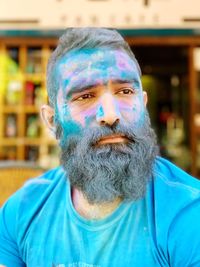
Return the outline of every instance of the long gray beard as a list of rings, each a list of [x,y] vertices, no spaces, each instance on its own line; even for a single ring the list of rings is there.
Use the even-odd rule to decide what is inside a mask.
[[[158,155],[158,149],[156,135],[150,125],[150,121],[148,113],[146,111],[145,122],[140,129],[134,130],[134,125],[117,124],[112,127],[101,126],[84,130],[82,136],[73,136],[69,137],[62,143],[61,152],[61,163],[70,181],[71,186],[81,190],[90,203],[101,203],[110,202],[119,197],[125,200],[136,200],[143,197],[146,191],[147,182],[152,178],[152,166],[156,156]],[[115,133],[125,134],[131,140],[126,144],[110,144],[99,146],[95,146],[97,140],[106,135],[114,134]]]

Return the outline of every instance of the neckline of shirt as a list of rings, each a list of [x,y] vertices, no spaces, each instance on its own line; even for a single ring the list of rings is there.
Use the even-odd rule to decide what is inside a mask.
[[[137,201],[136,202],[132,202],[122,201],[118,207],[109,215],[102,219],[92,220],[87,219],[81,216],[75,209],[72,202],[71,193],[71,188],[69,180],[68,179],[67,187],[68,185],[67,192],[67,203],[68,201],[67,207],[70,217],[75,223],[84,228],[87,230],[93,231],[97,231],[110,227],[119,221],[122,216],[128,211],[130,207],[134,205]]]

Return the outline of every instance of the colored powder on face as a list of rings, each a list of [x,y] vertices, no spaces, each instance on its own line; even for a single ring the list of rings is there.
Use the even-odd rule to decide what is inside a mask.
[[[88,126],[89,126],[93,119],[90,118],[92,117],[85,116],[85,125]]]
[[[97,109],[96,104],[95,106],[86,110],[81,113],[81,116],[84,117],[84,127],[89,126],[95,121],[96,121],[96,117]]]
[[[118,103],[117,105],[116,101],[113,101],[115,111],[116,115],[116,117],[120,118],[121,116],[120,110],[122,110],[120,108],[120,104]]]
[[[138,115],[136,120],[135,121],[135,127],[142,128],[143,128],[145,120],[145,109],[142,109]]]
[[[62,136],[60,142],[61,146],[62,146],[66,138],[70,135],[80,135],[82,128],[77,122],[73,120],[71,116],[70,111],[67,104],[63,104],[63,98],[62,96],[63,92],[61,89],[60,94],[57,100],[57,104],[55,108],[55,124],[60,124],[60,125],[62,129]]]
[[[102,118],[104,115],[104,111],[102,106],[100,106],[97,111],[97,118]]]
[[[81,133],[81,129],[82,127],[76,122],[72,120],[70,120],[66,122],[65,123],[63,126],[63,128],[65,136],[66,137],[71,134],[79,134]]]
[[[85,116],[85,126],[89,126],[93,120],[93,117],[89,116]]]
[[[98,78],[100,83],[106,83],[110,79],[118,79],[123,78],[127,80],[133,78],[136,80],[139,78],[138,72],[134,62],[130,57],[123,52],[119,50],[115,50],[95,49],[89,49],[85,50],[79,51],[74,51],[64,56],[60,63],[58,67],[60,74],[60,78],[66,81],[69,88],[72,84],[74,87],[83,86],[83,80],[85,85],[95,83]],[[64,87],[66,88],[66,83]]]
[[[73,117],[71,117],[70,110],[67,106],[68,101],[70,101],[71,93],[68,95],[70,89],[76,88],[80,89],[83,87],[106,84],[111,80],[118,80],[133,81],[133,88],[140,90],[142,89],[139,75],[135,62],[125,53],[119,50],[97,49],[87,49],[89,50],[75,51],[68,53],[63,57],[58,66],[58,70],[60,79],[60,87],[62,97],[62,101],[57,99],[59,108],[59,118],[63,128],[65,137],[73,133],[81,133],[81,126],[73,120]],[[129,117],[135,117],[136,120],[143,121],[140,117],[143,112],[143,108],[140,107],[139,103],[133,106],[122,101],[122,103],[113,101],[113,103],[116,114],[120,117],[121,111],[125,111]],[[83,121],[84,126],[90,126],[95,117],[100,118],[105,115],[102,104],[99,108],[96,106],[81,112],[79,121]]]
[[[127,55],[125,54],[120,51],[120,52],[117,53],[116,58],[116,64],[118,68],[122,70],[124,69],[128,70],[132,70],[136,69],[134,64],[133,62],[129,57],[127,60]]]
[[[81,130],[81,125],[80,125],[75,121],[73,119],[70,114],[70,112],[67,106],[65,106],[64,108],[63,106],[63,111],[62,116],[63,120],[59,120],[61,121],[61,123],[63,130],[64,136],[66,137],[71,134],[80,134]]]
[[[113,98],[111,102],[109,107],[106,107],[106,111],[108,109],[112,109],[114,112],[116,117],[119,118],[121,117],[120,112],[120,103],[117,103],[119,102],[115,100],[113,96]],[[97,108],[96,117],[97,118],[103,118],[105,115],[104,105],[103,105],[104,103],[102,102],[100,106]]]
[[[133,106],[132,111],[135,111],[133,112],[137,111],[137,110],[136,106]]]
[[[62,139],[60,141],[60,145],[63,146],[65,142],[65,140],[69,137],[67,136],[73,135],[77,135],[75,136],[79,135],[80,136],[82,132],[82,128],[81,125],[76,122],[72,120],[69,120],[65,122],[62,126],[63,132]]]

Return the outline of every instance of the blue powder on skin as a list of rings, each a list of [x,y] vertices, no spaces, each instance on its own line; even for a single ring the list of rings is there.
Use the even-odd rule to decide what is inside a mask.
[[[63,130],[63,136],[61,140],[60,141],[61,148],[64,145],[65,141],[68,137],[68,136],[73,135],[78,135],[80,136],[82,132],[82,128],[81,125],[72,120],[70,120],[66,121],[62,126]]]
[[[73,120],[68,120],[68,122],[67,120],[63,126],[64,136],[67,137],[67,136],[72,134],[75,135],[79,135],[81,133],[82,127],[77,123]]]
[[[94,119],[94,117],[92,116],[85,116],[85,126],[89,126],[92,122]]]
[[[101,105],[98,109],[97,114],[97,118],[102,118],[104,115],[104,111],[102,106]]]
[[[72,99],[73,90],[80,89],[86,87],[102,85],[109,86],[108,82],[116,80],[130,81],[134,89],[139,96],[133,99],[133,103],[127,103],[123,100],[123,96],[116,96],[116,101],[113,101],[111,109],[116,113],[116,117],[121,117],[121,113],[123,112],[127,113],[127,118],[131,117],[135,118],[135,122],[136,127],[140,127],[144,121],[143,106],[142,87],[138,71],[133,60],[121,51],[114,51],[102,49],[89,49],[82,51],[72,51],[65,56],[58,62],[57,69],[60,78],[60,90],[63,92],[58,100],[57,116],[63,128],[63,133],[65,138],[72,134],[81,134],[82,130],[82,125],[74,120],[70,113],[70,102]],[[90,127],[96,118],[101,118],[105,116],[105,111],[102,103],[97,103],[97,105],[87,106],[79,110],[80,114],[80,118],[79,121],[84,121],[84,127]],[[139,100],[140,104],[139,106],[135,105],[135,99]]]
[[[56,104],[55,111],[55,115],[54,122],[56,125],[58,121],[61,125],[63,133],[62,138],[60,141],[60,145],[63,146],[64,143],[66,138],[70,135],[80,135],[82,131],[82,126],[71,118],[70,112],[66,104],[62,106],[61,113],[58,111],[58,107]]]

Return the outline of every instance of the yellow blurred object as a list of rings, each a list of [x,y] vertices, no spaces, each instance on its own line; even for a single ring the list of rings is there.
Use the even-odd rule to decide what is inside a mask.
[[[7,198],[21,187],[25,182],[27,180],[38,176],[44,172],[44,169],[40,167],[33,163],[24,162],[16,161],[3,161],[1,162],[0,163],[0,206],[5,202]]]
[[[22,82],[23,78],[22,70],[21,72],[20,69],[17,63],[5,52],[4,53],[0,53],[0,93],[3,95],[5,95],[8,83],[10,78],[14,79],[14,80]]]

